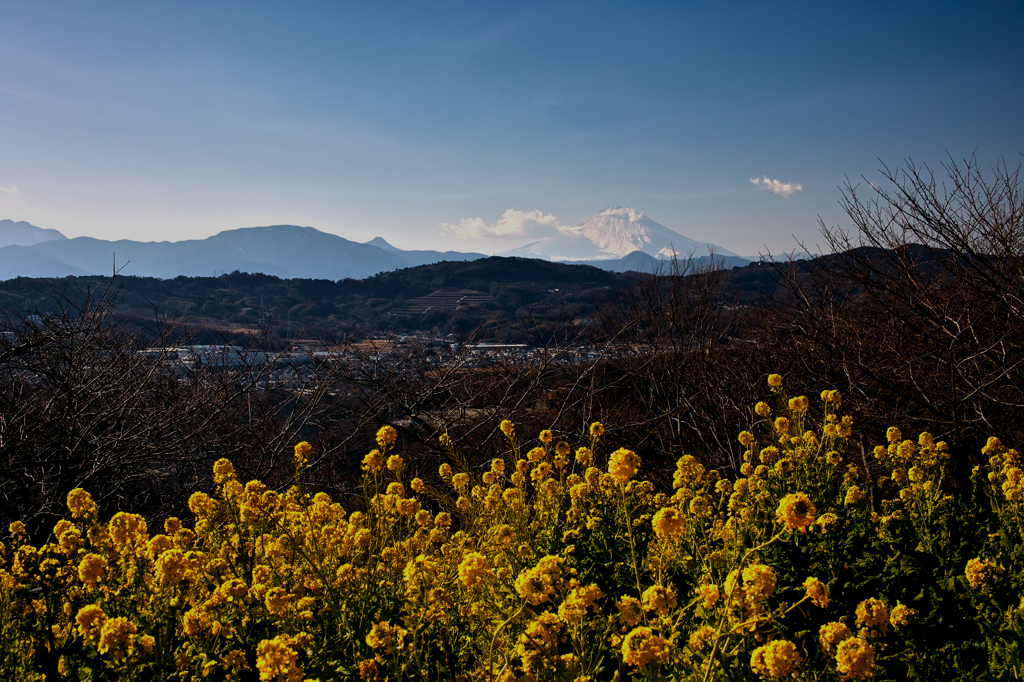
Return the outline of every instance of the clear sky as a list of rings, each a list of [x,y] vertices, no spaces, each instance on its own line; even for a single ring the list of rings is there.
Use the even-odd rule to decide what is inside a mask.
[[[483,236],[508,212],[571,225],[610,205],[633,206],[675,231],[746,255],[818,242],[817,218],[844,225],[837,203],[844,177],[878,179],[879,160],[898,166],[907,158],[934,166],[973,154],[988,168],[1001,157],[1016,167],[1024,148],[1024,4],[967,2],[881,3],[507,2],[137,2],[0,0],[0,215],[73,235],[162,241],[205,237],[227,228],[274,224],[308,225],[358,241],[381,235],[400,248],[449,248],[495,252],[514,246],[509,239],[459,238],[451,226],[475,224]]]

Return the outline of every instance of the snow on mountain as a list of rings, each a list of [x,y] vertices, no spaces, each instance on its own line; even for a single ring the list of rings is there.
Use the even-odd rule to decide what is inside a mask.
[[[713,253],[722,256],[737,256],[737,254],[713,244],[695,241],[653,220],[634,208],[616,206],[607,208],[572,227],[558,227],[555,234],[532,243],[501,254],[529,257],[537,257],[561,261],[617,259],[638,251],[658,259],[668,259],[675,255],[681,258],[707,256]]]

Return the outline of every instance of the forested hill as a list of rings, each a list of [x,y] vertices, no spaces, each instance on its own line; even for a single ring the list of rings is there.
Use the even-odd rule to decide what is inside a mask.
[[[585,265],[568,265],[533,259],[494,257],[471,262],[446,262],[402,269],[359,280],[283,279],[273,276],[235,272],[217,277],[180,277],[165,280],[140,277],[17,278],[0,282],[0,308],[9,313],[26,314],[52,310],[61,294],[72,299],[87,290],[102,290],[110,286],[118,288],[118,313],[132,317],[145,326],[158,315],[180,318],[192,324],[238,332],[271,322],[279,328],[288,325],[292,335],[300,333],[316,338],[335,338],[389,331],[436,331],[445,333],[491,320],[511,319],[528,308],[542,318],[564,315],[569,311],[586,315],[615,285],[629,278]],[[406,305],[437,293],[438,302],[428,297],[425,305]]]
[[[16,316],[51,311],[61,297],[72,300],[88,290],[116,289],[119,302],[116,311],[149,328],[158,316],[184,321],[194,326],[240,334],[270,323],[293,339],[298,335],[322,339],[352,338],[387,332],[454,333],[487,322],[497,330],[528,311],[534,320],[545,322],[589,317],[602,305],[645,274],[615,273],[580,264],[575,265],[515,257],[492,257],[473,261],[450,261],[395,270],[364,279],[323,280],[309,279],[282,279],[275,276],[237,272],[216,277],[178,277],[171,279],[120,277],[17,278],[0,282],[0,311]],[[886,252],[869,249],[858,250],[784,264],[756,263],[730,269],[720,280],[724,298],[744,307],[787,295],[782,282],[791,275],[800,280],[812,273],[847,269],[854,260],[884,266]],[[920,274],[932,269],[927,252],[921,248],[915,259]],[[662,275],[673,271],[666,262]]]

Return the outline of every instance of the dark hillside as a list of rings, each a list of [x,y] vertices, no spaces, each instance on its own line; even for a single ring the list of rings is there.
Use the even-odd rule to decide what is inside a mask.
[[[159,315],[182,319],[196,326],[237,333],[271,323],[321,338],[367,335],[387,331],[450,331],[453,326],[474,327],[486,320],[512,318],[528,306],[537,308],[543,316],[570,308],[586,314],[611,286],[627,277],[583,265],[566,265],[531,259],[494,257],[472,262],[446,262],[403,269],[361,280],[283,279],[269,275],[235,272],[217,277],[178,277],[167,280],[131,276],[116,278],[112,285],[120,289],[116,312],[131,318],[145,328]],[[44,313],[55,305],[55,295],[61,292],[74,299],[77,291],[110,287],[109,277],[70,277],[66,278],[17,278],[0,282],[0,309],[17,314]],[[485,303],[416,315],[390,315],[406,302],[445,289],[470,290],[484,294]]]

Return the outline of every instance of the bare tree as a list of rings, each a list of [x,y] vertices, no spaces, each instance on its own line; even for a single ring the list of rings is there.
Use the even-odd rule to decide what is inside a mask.
[[[807,362],[806,372],[829,376],[857,395],[866,416],[880,429],[884,420],[915,423],[961,446],[960,452],[975,452],[988,436],[1021,437],[1019,417],[1024,404],[1024,202],[1017,169],[1009,169],[1003,161],[986,174],[973,157],[961,164],[945,163],[946,181],[939,183],[930,169],[908,162],[903,170],[883,168],[884,183],[869,184],[868,197],[862,196],[860,186],[847,181],[841,204],[853,223],[850,229],[820,225],[832,253],[803,274],[791,269],[783,278],[791,294],[791,313],[781,318]]]
[[[141,337],[129,322],[111,315],[119,293],[113,284],[102,290],[64,290],[52,293],[53,305],[33,315],[7,314],[0,330],[0,513],[6,521],[21,519],[37,532],[47,533],[49,521],[62,514],[65,496],[73,487],[87,487],[106,508],[139,510],[159,515],[184,509],[183,490],[206,481],[211,461],[220,456],[233,457],[247,474],[277,476],[298,436],[323,407],[328,382],[308,381],[305,390],[286,393],[265,390],[266,377],[285,357],[271,348],[268,334],[255,336],[247,347],[196,347],[189,331],[179,324],[161,324],[156,339]]]

